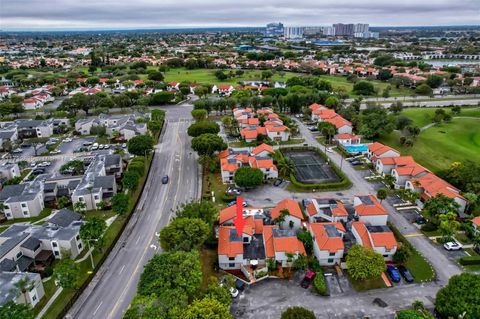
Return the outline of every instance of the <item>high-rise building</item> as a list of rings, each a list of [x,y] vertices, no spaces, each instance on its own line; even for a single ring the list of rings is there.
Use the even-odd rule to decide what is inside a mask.
[[[299,39],[303,38],[304,30],[305,32],[305,27],[284,27],[284,37],[287,39]]]
[[[354,32],[355,25],[353,24],[347,24],[339,23],[337,24],[333,24],[333,26],[335,30],[335,35],[338,36],[353,36]]]
[[[335,36],[335,28],[332,26],[325,26],[327,27],[322,27],[322,31],[323,35],[328,36]]]
[[[323,33],[323,27],[315,27],[311,26],[313,27],[305,27],[304,34],[307,35],[318,35]]]
[[[354,33],[354,37],[357,38],[379,38],[379,33],[377,32],[372,32],[368,31],[366,32],[358,32]]]
[[[355,24],[354,29],[354,33],[362,33],[369,32],[369,24],[363,24],[357,23],[359,24]]]
[[[284,35],[284,27],[282,23],[278,22],[279,23],[270,23],[266,25],[266,29],[265,34],[266,37],[280,37]]]

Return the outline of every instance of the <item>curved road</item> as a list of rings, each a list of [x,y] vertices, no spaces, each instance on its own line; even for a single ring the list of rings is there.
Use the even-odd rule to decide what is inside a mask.
[[[166,129],[159,142],[155,147],[155,155],[149,175],[137,209],[116,245],[90,284],[69,312],[65,318],[94,319],[114,319],[121,318],[135,295],[138,281],[144,266],[158,249],[158,232],[167,225],[177,207],[186,202],[199,197],[201,192],[198,176],[199,172],[196,154],[190,149],[190,139],[187,135],[186,131],[192,120],[190,113],[192,106],[187,104],[166,107]],[[161,184],[161,179],[166,173],[170,178],[169,183],[165,185]]]

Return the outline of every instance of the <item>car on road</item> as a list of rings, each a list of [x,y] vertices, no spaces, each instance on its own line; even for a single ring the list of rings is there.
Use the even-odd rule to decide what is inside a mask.
[[[354,166],[362,165],[362,162],[358,160],[355,160],[351,162],[351,165]]]
[[[414,279],[412,275],[409,271],[405,266],[398,266],[398,270],[403,278],[404,278],[406,282],[410,283],[414,281]]]
[[[24,151],[20,148],[17,148],[13,150],[12,153],[21,153]]]
[[[397,267],[396,267],[392,265],[387,265],[387,273],[392,281],[396,283],[400,282],[401,279],[400,274]]]
[[[40,163],[37,165],[40,167],[47,167],[51,165],[51,162],[45,161]]]
[[[313,125],[311,126],[306,127],[312,132],[314,132],[318,131],[318,127]]]
[[[164,175],[166,176],[162,177],[162,184],[167,184],[169,180],[169,179],[168,175]]]
[[[326,151],[330,153],[334,153],[333,152],[332,148],[327,148]]]
[[[60,154],[63,152],[61,150],[57,149],[58,150],[54,150],[49,153],[52,154],[54,155],[56,154]]]
[[[444,244],[444,248],[449,251],[453,251],[460,250],[463,248],[463,245],[455,241],[451,241]]]
[[[313,281],[316,274],[314,271],[308,270],[305,275],[300,284],[301,287],[307,289]]]
[[[281,185],[283,181],[283,180],[279,178],[275,180],[273,184],[276,188],[277,187]]]

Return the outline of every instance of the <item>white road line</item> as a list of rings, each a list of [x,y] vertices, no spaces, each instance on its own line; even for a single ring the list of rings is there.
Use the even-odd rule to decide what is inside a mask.
[[[95,310],[93,314],[93,316],[95,316],[97,312],[103,303],[103,302],[102,300]]]
[[[125,265],[123,265],[119,272],[119,274],[120,276],[123,271],[125,267]]]
[[[139,241],[141,237],[142,236],[138,236],[137,241],[136,239],[136,243],[137,245]]]

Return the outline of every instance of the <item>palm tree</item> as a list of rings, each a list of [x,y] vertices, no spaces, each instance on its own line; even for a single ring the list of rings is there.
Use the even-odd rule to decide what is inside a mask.
[[[29,277],[25,275],[24,277],[15,283],[14,284],[15,287],[18,291],[22,295],[24,300],[24,304],[28,305],[27,294],[28,292],[34,288],[35,282],[31,281]]]
[[[377,191],[377,198],[380,199],[380,203],[382,203],[383,200],[386,199],[388,194],[386,189],[382,188]]]
[[[294,168],[294,166],[292,162],[287,158],[283,158],[278,161],[277,162],[277,167],[280,175],[283,176],[289,176],[293,170]]]

